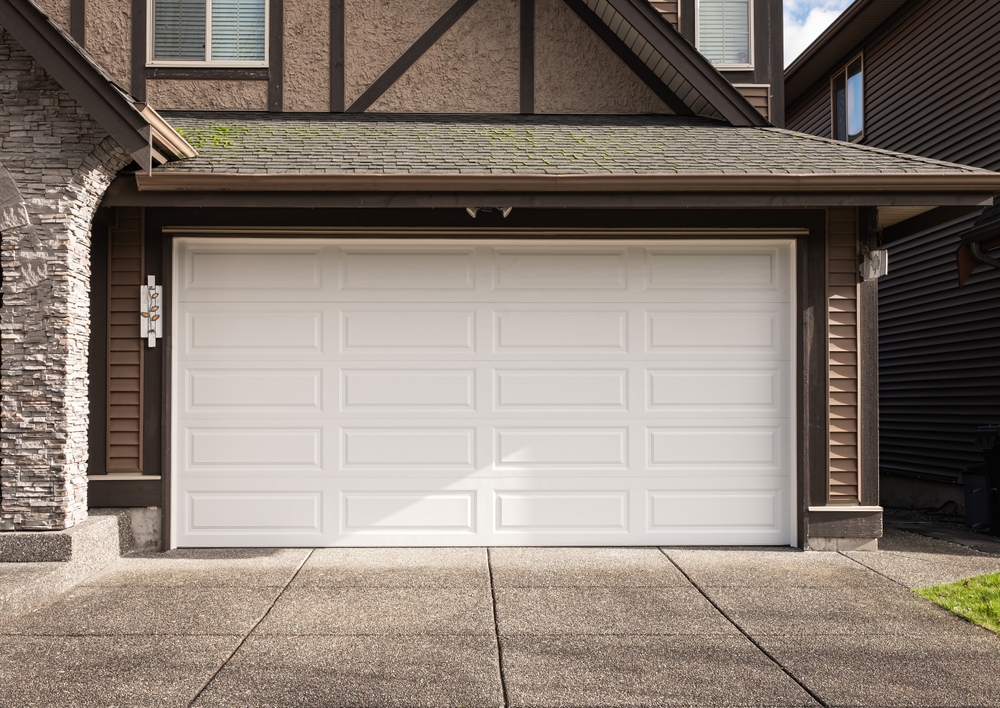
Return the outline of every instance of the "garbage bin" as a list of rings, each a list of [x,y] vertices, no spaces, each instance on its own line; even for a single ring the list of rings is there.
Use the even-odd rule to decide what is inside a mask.
[[[977,431],[975,448],[983,453],[984,463],[982,467],[977,469],[970,469],[966,476],[966,491],[967,517],[974,516],[978,519],[977,523],[988,523],[988,531],[991,535],[1000,536],[1000,425],[980,426]]]

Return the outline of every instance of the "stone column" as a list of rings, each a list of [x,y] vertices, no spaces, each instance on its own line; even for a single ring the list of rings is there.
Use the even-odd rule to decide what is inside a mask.
[[[0,312],[2,403],[0,407],[0,531],[64,529],[87,518],[88,398],[88,349],[90,329],[90,228],[93,214],[109,183],[130,159],[9,34],[0,30],[0,155],[21,196],[28,223],[16,226],[16,218],[2,232],[3,303]]]

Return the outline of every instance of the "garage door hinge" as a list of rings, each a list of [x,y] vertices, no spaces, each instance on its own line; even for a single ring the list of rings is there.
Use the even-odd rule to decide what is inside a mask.
[[[147,285],[140,286],[140,335],[147,340],[149,347],[156,347],[156,339],[162,338],[162,286],[155,285],[155,276],[148,276]]]

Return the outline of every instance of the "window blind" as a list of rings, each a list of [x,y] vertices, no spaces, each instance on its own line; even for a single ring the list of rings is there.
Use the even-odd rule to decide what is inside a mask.
[[[206,0],[154,0],[153,55],[155,59],[176,59],[205,60],[206,23]]]
[[[699,0],[699,8],[698,48],[713,64],[722,65],[750,64],[750,13],[749,0]]]
[[[218,60],[262,61],[265,57],[265,0],[212,0],[211,59]]]

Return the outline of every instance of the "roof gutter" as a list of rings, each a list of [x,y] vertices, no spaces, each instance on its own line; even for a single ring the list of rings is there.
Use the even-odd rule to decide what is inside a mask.
[[[142,103],[134,103],[135,107],[148,122],[152,130],[152,138],[155,146],[165,153],[177,159],[193,158],[199,155],[196,149],[192,146],[149,105]]]
[[[992,221],[971,229],[962,236],[962,242],[956,254],[958,270],[959,287],[963,286],[968,279],[980,264],[984,264],[1000,271],[1000,258],[989,255],[989,251],[1000,248],[1000,221]]]
[[[150,174],[135,174],[136,186],[139,192],[602,192],[725,192],[808,193],[813,192],[858,194],[862,192],[883,193],[1000,193],[1000,173],[984,171],[936,174],[914,173],[811,174],[584,174],[300,174],[296,173],[268,174],[197,173],[176,171],[163,171]]]

